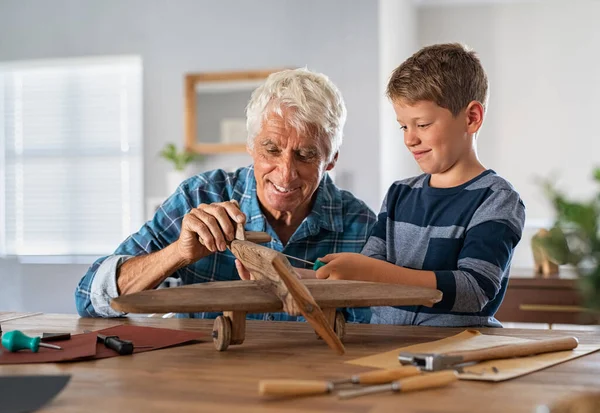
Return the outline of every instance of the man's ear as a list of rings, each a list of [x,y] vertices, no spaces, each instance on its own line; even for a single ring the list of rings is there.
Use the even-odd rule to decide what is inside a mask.
[[[338,159],[339,152],[340,151],[336,152],[331,162],[327,165],[326,170],[327,171],[332,170],[334,167]]]
[[[467,132],[471,134],[477,133],[481,127],[483,123],[485,110],[483,106],[480,102],[476,101],[471,101],[468,105],[465,111],[467,123]]]

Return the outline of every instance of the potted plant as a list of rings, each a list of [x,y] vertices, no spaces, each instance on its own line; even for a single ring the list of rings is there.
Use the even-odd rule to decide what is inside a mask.
[[[160,153],[160,156],[173,164],[174,170],[167,172],[167,189],[169,194],[175,191],[181,182],[188,178],[188,174],[187,167],[194,161],[201,159],[201,156],[185,149],[179,151],[174,143],[168,143]]]
[[[556,212],[556,220],[553,228],[533,241],[539,246],[550,260],[559,265],[570,264],[574,266],[579,276],[579,282],[586,307],[592,311],[600,313],[600,189],[593,199],[585,201],[576,201],[568,198],[554,187],[550,182],[546,181],[544,185],[547,194]],[[594,172],[594,178],[600,185],[600,168],[596,168]]]

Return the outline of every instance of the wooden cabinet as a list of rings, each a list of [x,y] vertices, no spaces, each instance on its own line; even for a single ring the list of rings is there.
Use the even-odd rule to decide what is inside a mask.
[[[517,322],[559,324],[597,324],[597,319],[590,313],[585,311],[577,285],[577,278],[536,278],[511,275],[504,300],[499,310],[496,314],[496,318],[502,322]]]

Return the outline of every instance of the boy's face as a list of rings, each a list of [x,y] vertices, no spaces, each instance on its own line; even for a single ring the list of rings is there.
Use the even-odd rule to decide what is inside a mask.
[[[454,117],[449,110],[441,107],[431,101],[421,101],[411,104],[401,99],[394,99],[393,105],[399,124],[404,133],[404,143],[411,152],[423,172],[430,174],[440,174],[446,172],[458,163],[467,158],[474,149],[472,134],[478,130],[482,120],[482,114],[475,130],[473,128],[472,103],[482,106],[476,102],[472,102],[467,108]]]

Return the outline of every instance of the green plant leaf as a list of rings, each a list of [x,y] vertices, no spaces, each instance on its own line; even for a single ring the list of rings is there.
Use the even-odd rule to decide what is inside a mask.
[[[595,180],[599,182],[600,182],[600,167],[598,167],[594,169],[593,175]]]
[[[549,258],[559,264],[569,263],[576,265],[580,276],[580,288],[587,308],[600,312],[600,191],[589,201],[577,201],[570,199],[556,189],[551,180],[545,179],[542,184],[546,194],[551,201],[557,215],[555,225],[547,236],[532,239],[532,245],[535,254],[535,247],[540,247]],[[593,178],[600,183],[600,168],[595,168],[593,172]]]
[[[573,202],[568,200],[561,194],[555,191],[554,192],[553,202],[557,215],[557,219],[559,223],[568,225],[570,224],[584,232],[590,239],[596,237],[598,230],[598,208],[596,202],[589,202],[585,203],[581,202]]]
[[[591,272],[584,276],[580,276],[579,284],[584,300],[586,307],[595,310],[600,310],[600,267],[598,264],[595,269]]]
[[[540,245],[545,252],[552,261],[559,265],[570,263],[571,256],[571,252],[568,245],[566,236],[560,227],[556,226],[549,231],[548,236],[540,237],[536,237],[531,241],[535,244]]]
[[[201,159],[200,156],[192,152],[186,150],[178,151],[176,147],[173,143],[167,143],[163,149],[160,153],[160,156],[169,161],[173,163],[175,170],[179,171],[183,171],[188,164],[195,160]]]

